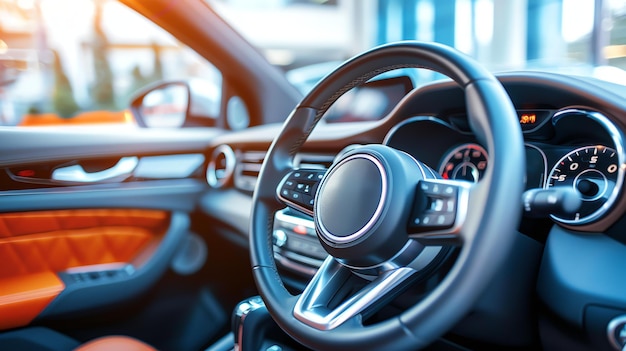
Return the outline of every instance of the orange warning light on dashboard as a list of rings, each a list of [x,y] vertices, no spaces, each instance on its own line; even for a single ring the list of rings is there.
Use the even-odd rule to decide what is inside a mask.
[[[520,117],[520,124],[532,124],[536,123],[537,119],[537,115],[533,113],[531,114],[522,114]]]

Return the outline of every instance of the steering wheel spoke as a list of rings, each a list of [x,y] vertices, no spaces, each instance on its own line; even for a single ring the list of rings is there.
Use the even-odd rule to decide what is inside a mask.
[[[352,292],[353,284],[348,283],[350,279],[355,278],[351,270],[345,267],[329,256],[322,265],[299,298],[294,308],[294,316],[302,322],[318,330],[331,330],[356,317],[361,317],[366,313],[375,312],[392,298],[396,292],[400,292],[410,283],[417,272],[411,268],[405,267],[396,268],[392,270],[383,272],[375,279],[355,293]],[[339,304],[336,300],[342,300]]]
[[[470,194],[474,185],[470,183],[460,181],[432,179],[433,180],[422,180],[418,183],[412,212],[408,226],[409,237],[417,240],[424,245],[461,245],[468,239],[464,234],[463,228],[468,215]]]
[[[320,182],[327,170],[319,169],[296,169],[291,171],[282,179],[277,188],[277,196],[285,205],[313,216],[314,198]]]

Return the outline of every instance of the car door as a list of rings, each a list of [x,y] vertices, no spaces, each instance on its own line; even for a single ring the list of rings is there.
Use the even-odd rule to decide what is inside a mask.
[[[203,152],[215,131],[176,134],[143,130],[127,132],[81,131],[79,135],[75,131],[49,130],[39,131],[5,128],[1,132],[5,151],[1,157],[3,191],[0,200],[0,254],[4,263],[0,272],[2,328],[22,327],[36,318],[77,312],[116,303],[145,291],[164,273],[177,248],[187,235],[190,222],[188,213],[192,211],[196,197],[201,193],[206,184],[199,175],[204,164]]]
[[[259,65],[269,65],[246,43],[220,21],[209,22],[222,32],[207,29],[207,20],[217,16],[201,1],[190,1],[186,7],[169,9],[168,1],[126,1],[124,5],[115,1],[74,1],[74,5],[88,20],[56,12],[51,1],[44,0],[18,12],[33,13],[17,26],[33,46],[18,52],[12,41],[9,46],[13,53],[33,54],[15,62],[25,70],[15,70],[0,92],[4,125],[0,130],[0,260],[0,338],[8,331],[35,325],[51,326],[68,331],[88,328],[80,325],[86,316],[135,301],[158,288],[156,284],[169,274],[177,259],[187,248],[200,245],[194,238],[200,236],[205,243],[212,232],[206,221],[211,213],[197,214],[197,201],[210,189],[206,179],[208,156],[216,146],[212,140],[230,131],[284,118],[299,95],[276,70],[257,70]],[[141,118],[128,102],[139,88],[173,79],[190,87],[189,77],[205,79],[205,85],[217,89],[216,107],[193,114],[188,107],[184,118],[195,128],[142,128]],[[76,31],[87,28],[84,36],[68,33],[63,21],[76,21]],[[220,331],[226,326],[226,313],[209,316]],[[185,45],[125,5],[171,30]],[[244,106],[245,118],[241,119],[241,106],[234,112],[229,110],[233,100]],[[199,266],[178,275],[193,274],[205,263]],[[150,26],[149,30],[135,26],[135,22]],[[224,37],[233,36],[234,40],[223,43]],[[146,332],[152,335],[159,334],[160,329]],[[207,53],[205,49],[209,44],[214,50]],[[215,281],[207,281],[208,285],[220,285]],[[141,321],[150,320],[148,313]]]

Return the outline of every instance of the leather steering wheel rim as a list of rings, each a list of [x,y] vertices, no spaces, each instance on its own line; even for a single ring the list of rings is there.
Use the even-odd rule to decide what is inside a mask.
[[[521,196],[524,186],[524,150],[522,134],[513,105],[504,89],[495,77],[471,58],[451,48],[436,43],[400,42],[377,47],[348,61],[316,85],[293,111],[270,148],[260,172],[253,199],[250,233],[251,262],[257,287],[272,317],[285,332],[306,346],[316,349],[418,349],[426,346],[452,328],[471,308],[496,273],[497,268],[512,249],[513,240],[521,214]],[[425,298],[396,317],[367,326],[362,325],[358,317],[331,330],[319,330],[296,319],[293,313],[298,297],[289,293],[282,283],[273,256],[272,231],[274,212],[286,206],[277,199],[276,190],[283,177],[293,169],[293,158],[330,105],[345,92],[377,75],[394,69],[411,67],[431,69],[450,77],[465,91],[468,120],[472,130],[489,154],[489,166],[482,180],[474,186],[470,195],[467,218],[463,224],[464,240],[455,263],[441,283]]]

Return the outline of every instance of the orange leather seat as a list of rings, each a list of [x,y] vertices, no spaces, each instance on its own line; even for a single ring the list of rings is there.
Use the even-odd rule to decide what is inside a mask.
[[[75,351],[110,351],[112,350],[117,351],[155,351],[156,349],[136,339],[125,336],[107,336],[92,340],[76,348]]]
[[[99,337],[83,344],[71,337],[48,328],[42,327],[26,327],[28,328],[17,329],[0,333],[0,350],[48,351],[66,351],[70,350],[81,351],[102,351],[107,350],[118,351],[155,351],[155,348],[136,339],[128,336],[122,336],[118,335],[114,336]]]

